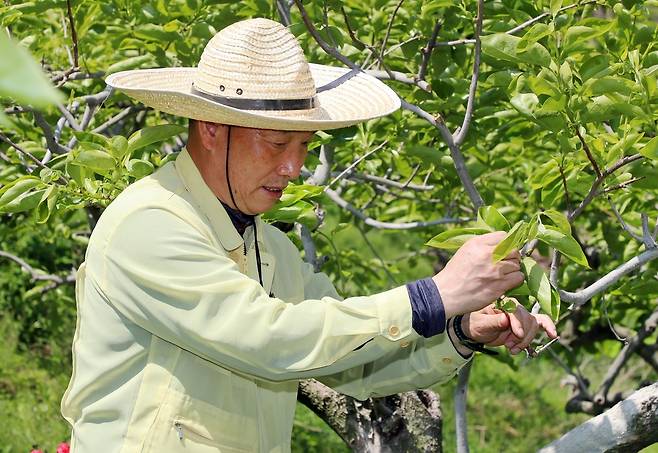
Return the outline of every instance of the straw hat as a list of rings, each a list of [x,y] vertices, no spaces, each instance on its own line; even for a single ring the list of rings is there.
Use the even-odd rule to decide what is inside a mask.
[[[170,68],[135,70],[114,73],[106,79],[107,84],[150,107],[174,115],[218,123],[266,129],[306,131],[340,128],[389,114],[400,107],[399,97],[382,82],[362,72],[343,68],[308,63],[297,40],[287,28],[275,21],[260,18],[237,22],[223,29],[207,43],[197,68]]]

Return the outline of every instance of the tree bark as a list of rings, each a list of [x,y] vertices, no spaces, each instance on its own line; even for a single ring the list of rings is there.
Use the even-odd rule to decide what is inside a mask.
[[[372,398],[362,401],[343,395],[314,380],[307,380],[300,383],[298,399],[329,425],[353,451],[373,453],[378,452],[390,453],[401,452],[442,452],[442,417],[438,395],[428,390],[412,391],[382,398]]]
[[[591,419],[570,431],[557,440],[542,449],[537,453],[556,453],[635,452],[658,441],[658,382],[634,392],[631,396],[600,415]]]

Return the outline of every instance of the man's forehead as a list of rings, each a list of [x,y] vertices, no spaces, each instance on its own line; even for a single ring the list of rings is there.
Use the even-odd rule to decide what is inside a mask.
[[[288,137],[299,137],[297,136],[306,137],[311,137],[315,135],[315,131],[285,131],[281,130],[261,129],[254,129],[255,133],[259,135],[267,136]]]

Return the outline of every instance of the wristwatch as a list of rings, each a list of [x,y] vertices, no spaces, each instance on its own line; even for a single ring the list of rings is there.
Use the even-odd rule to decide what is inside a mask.
[[[460,343],[469,349],[489,355],[496,355],[500,354],[496,351],[485,347],[484,344],[477,342],[466,335],[467,334],[463,331],[461,323],[464,315],[458,315],[453,318],[453,330],[456,336]]]

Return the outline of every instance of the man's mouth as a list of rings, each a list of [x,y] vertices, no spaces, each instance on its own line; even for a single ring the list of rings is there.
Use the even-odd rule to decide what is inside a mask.
[[[272,186],[263,186],[264,189],[269,192],[273,194],[276,194],[281,195],[284,189],[284,187]]]

